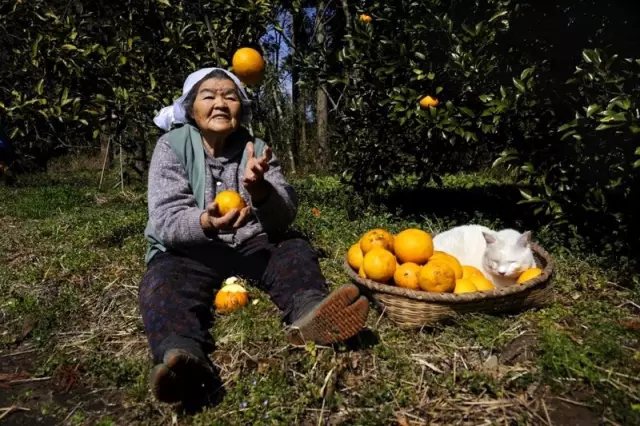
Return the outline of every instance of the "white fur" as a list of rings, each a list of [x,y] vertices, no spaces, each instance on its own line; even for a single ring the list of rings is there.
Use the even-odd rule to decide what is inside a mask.
[[[486,227],[478,225],[463,225],[451,229],[435,236],[433,240],[435,250],[446,252],[456,257],[462,265],[470,265],[479,269],[498,287],[513,285],[520,274],[525,270],[535,266],[535,260],[530,245],[531,232],[521,233],[512,229],[506,229],[499,231],[494,231]]]

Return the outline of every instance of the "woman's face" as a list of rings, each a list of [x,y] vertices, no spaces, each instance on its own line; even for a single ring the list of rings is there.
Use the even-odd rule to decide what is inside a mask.
[[[241,104],[240,99],[237,93],[235,84],[231,80],[223,79],[211,78],[202,82],[199,88],[194,101],[192,109],[192,117],[199,129],[203,132],[211,132],[225,137],[234,132],[240,126]]]

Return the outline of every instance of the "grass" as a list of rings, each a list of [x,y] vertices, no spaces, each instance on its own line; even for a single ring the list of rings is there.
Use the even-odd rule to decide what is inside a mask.
[[[0,338],[0,386],[8,386],[0,398],[0,409],[13,406],[30,409],[6,414],[6,419],[49,419],[52,423],[85,424],[166,424],[176,416],[181,424],[386,424],[463,423],[562,424],[563,415],[588,415],[595,423],[640,424],[640,352],[640,289],[621,286],[615,280],[616,264],[605,268],[597,254],[587,252],[579,237],[565,238],[527,218],[503,216],[498,209],[479,210],[475,205],[463,210],[458,200],[447,208],[446,202],[468,190],[478,198],[484,184],[491,187],[490,196],[508,201],[496,188],[509,183],[502,178],[458,175],[444,180],[446,195],[438,208],[393,202],[354,208],[354,197],[334,178],[309,177],[295,181],[301,201],[296,228],[310,238],[321,254],[321,267],[333,287],[348,281],[341,262],[347,249],[366,229],[383,226],[394,232],[413,225],[436,232],[470,220],[490,226],[528,226],[556,260],[555,301],[546,308],[513,315],[471,315],[419,332],[400,330],[374,310],[368,320],[371,337],[354,346],[292,348],[286,343],[277,310],[265,294],[252,287],[253,303],[236,313],[217,317],[212,331],[217,346],[212,358],[220,370],[225,392],[220,403],[194,415],[176,414],[170,406],[154,403],[146,387],[151,364],[137,305],[137,285],[144,271],[142,233],[146,220],[145,188],[113,189],[116,176],[109,175],[103,190],[96,189],[100,173],[90,169],[24,177],[16,188],[0,187],[0,319],[4,325]]]

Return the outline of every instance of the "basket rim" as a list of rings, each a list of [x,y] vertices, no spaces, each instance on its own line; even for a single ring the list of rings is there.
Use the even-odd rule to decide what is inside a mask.
[[[545,263],[541,274],[523,284],[506,287],[483,292],[461,293],[463,294],[431,292],[403,288],[388,284],[381,283],[368,279],[360,277],[350,266],[347,261],[346,255],[343,263],[343,267],[352,280],[374,292],[398,296],[421,301],[432,302],[462,303],[502,298],[529,291],[537,287],[541,287],[549,281],[554,271],[554,264],[553,260],[546,250],[536,243],[531,243],[531,248],[535,255],[541,258]]]

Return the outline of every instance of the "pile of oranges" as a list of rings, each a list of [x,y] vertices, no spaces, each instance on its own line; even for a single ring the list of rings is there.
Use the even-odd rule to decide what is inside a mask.
[[[478,269],[469,265],[463,265],[453,256],[447,253],[434,250],[431,233],[415,228],[406,229],[395,235],[384,229],[377,228],[368,231],[362,235],[358,242],[350,247],[347,254],[347,262],[360,277],[409,289],[433,292],[464,293],[493,290],[495,285]],[[535,275],[533,271],[527,273],[530,280]]]

